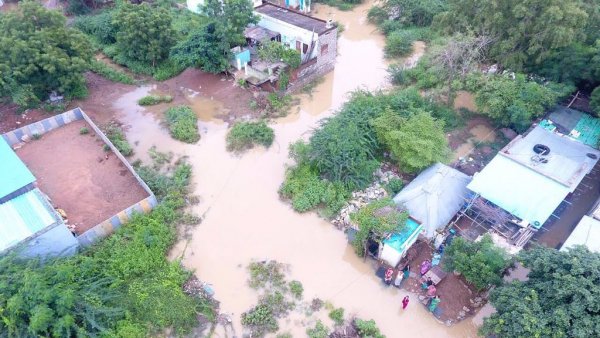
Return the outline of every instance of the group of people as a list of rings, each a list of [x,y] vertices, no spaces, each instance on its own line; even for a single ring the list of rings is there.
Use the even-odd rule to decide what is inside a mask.
[[[430,269],[432,265],[430,260],[424,260],[420,267],[420,271],[421,278],[420,280],[422,289],[426,291],[426,295],[428,299],[428,303],[427,306],[430,312],[433,312],[437,307],[440,301],[440,297],[436,294],[437,290],[433,280],[429,277],[424,276]],[[385,270],[384,277],[384,283],[387,285],[393,285],[397,287],[401,285],[402,281],[407,279],[410,275],[410,267],[407,263],[402,270],[398,269],[394,279],[395,268],[389,267]],[[410,301],[408,294],[402,300],[402,310],[406,309]]]
[[[398,287],[401,285],[402,281],[407,279],[409,277],[410,273],[410,266],[407,264],[402,270],[398,270],[395,278],[393,278],[394,273],[395,271],[392,267],[388,267],[385,272],[384,277],[384,281],[387,285],[391,285],[393,283],[394,286]]]

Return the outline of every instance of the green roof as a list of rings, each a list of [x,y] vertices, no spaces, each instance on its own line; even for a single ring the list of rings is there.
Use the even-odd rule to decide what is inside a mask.
[[[0,137],[0,171],[3,175],[0,175],[0,199],[35,181],[35,178],[26,166],[18,157],[11,147],[6,142],[3,138]]]
[[[591,116],[587,114],[583,114],[573,130],[571,131],[570,136],[585,144],[598,149],[598,144],[600,140],[600,119]],[[573,134],[575,130],[577,133]]]

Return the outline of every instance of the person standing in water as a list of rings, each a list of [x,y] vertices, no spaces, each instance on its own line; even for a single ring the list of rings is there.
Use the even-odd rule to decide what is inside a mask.
[[[404,311],[408,305],[409,301],[409,297],[408,295],[404,297],[402,301],[402,307]]]

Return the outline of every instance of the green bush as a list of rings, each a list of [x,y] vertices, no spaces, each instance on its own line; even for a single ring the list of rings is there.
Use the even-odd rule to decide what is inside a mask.
[[[80,129],[79,134],[82,135],[90,134],[89,133],[89,129],[85,127],[81,128]]]
[[[143,106],[147,106],[154,105],[162,103],[168,103],[172,102],[173,98],[172,96],[167,95],[163,96],[155,95],[147,95],[138,100],[138,104]]]
[[[210,320],[214,319],[213,305],[207,300],[198,296],[190,296],[184,293],[183,285],[190,275],[178,262],[172,262],[167,259],[168,251],[176,241],[177,225],[182,214],[181,209],[185,204],[181,190],[168,191],[171,197],[164,200],[150,214],[138,214],[112,235],[73,257],[39,260],[20,260],[11,255],[0,258],[0,292],[0,306],[4,320],[0,322],[0,331],[8,337],[26,337],[33,336],[56,337],[83,336],[122,337],[145,337],[169,329],[177,335],[189,334],[198,324],[198,315],[203,314]],[[189,182],[189,174],[181,184],[186,187]]]
[[[389,194],[393,196],[395,195],[403,189],[404,183],[401,179],[397,178],[393,178],[386,184],[385,188],[388,193]]]
[[[258,55],[260,59],[271,62],[276,62],[281,60],[289,66],[290,68],[295,69],[299,67],[301,63],[301,54],[297,51],[288,47],[280,42],[276,41],[269,41],[261,45],[258,51]]]
[[[116,124],[112,123],[103,128],[105,134],[117,149],[124,156],[129,156],[133,154],[133,150],[131,146],[126,139],[124,134],[120,126]]]
[[[388,17],[389,16],[386,10],[382,7],[375,5],[369,9],[367,17],[369,21],[370,22],[377,25],[382,24]]]
[[[318,320],[314,328],[307,328],[306,332],[309,338],[325,338],[329,337],[329,331],[327,327],[319,320]]]
[[[86,16],[79,16],[74,19],[73,26],[83,32],[95,38],[99,43],[104,45],[108,44],[112,44],[116,42],[116,37],[117,31],[115,27],[112,23],[114,11],[110,10],[105,10],[97,14]]]
[[[381,333],[374,320],[370,320],[366,321],[361,319],[356,318],[353,323],[355,328],[356,328],[360,337],[379,338],[385,338],[385,336]]]
[[[186,68],[186,67],[177,63],[170,59],[168,59],[158,64],[153,70],[152,73],[153,78],[158,81],[163,81],[174,77],[182,73]]]
[[[125,73],[112,67],[101,61],[96,60],[92,60],[90,66],[90,70],[95,73],[100,75],[114,82],[118,82],[126,84],[134,84],[135,80],[132,77]]]
[[[491,285],[500,285],[502,282],[502,275],[504,271],[509,265],[510,261],[506,252],[494,244],[490,236],[486,234],[483,239],[477,242],[472,242],[460,237],[454,239],[451,244],[446,250],[444,261],[444,267],[450,271],[456,271],[460,273],[471,283],[481,290]]]
[[[592,92],[590,98],[590,108],[594,111],[596,116],[600,117],[600,86],[597,86]]]
[[[415,35],[411,31],[397,30],[399,31],[394,31],[389,34],[386,39],[385,51],[386,57],[397,57],[409,55],[412,51],[413,47],[413,43],[416,39]]]
[[[329,318],[331,318],[335,323],[335,324],[339,326],[343,324],[344,322],[344,309],[342,308],[337,308],[329,312]]]
[[[176,106],[168,109],[164,115],[172,137],[178,140],[189,143],[195,143],[200,139],[200,135],[198,131],[198,124],[197,116],[191,108],[186,106]]]
[[[256,145],[262,145],[268,148],[273,143],[274,137],[274,131],[263,121],[259,121],[257,122],[239,122],[233,125],[233,126],[229,131],[227,135],[227,149],[230,151],[241,151],[252,148]]]
[[[289,288],[292,295],[297,299],[302,299],[302,297],[304,289],[302,283],[298,281],[294,280],[289,282]]]

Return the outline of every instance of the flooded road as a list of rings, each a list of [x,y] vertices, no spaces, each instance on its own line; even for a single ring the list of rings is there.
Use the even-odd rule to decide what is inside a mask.
[[[440,324],[418,303],[416,295],[411,295],[412,301],[407,310],[402,311],[400,301],[408,293],[394,288],[385,288],[375,275],[371,263],[358,258],[348,244],[343,233],[313,213],[301,214],[294,212],[288,204],[279,199],[278,189],[284,178],[288,157],[288,145],[299,139],[308,137],[319,120],[332,114],[347,98],[347,94],[358,87],[372,90],[388,87],[386,64],[383,55],[384,38],[366,20],[366,13],[372,4],[366,3],[349,12],[341,12],[326,6],[317,5],[317,17],[334,19],[346,26],[338,43],[339,54],[335,71],[327,75],[311,95],[300,95],[300,103],[289,116],[274,121],[271,125],[275,132],[275,143],[268,149],[258,148],[239,156],[228,153],[225,149],[227,123],[200,112],[201,139],[197,144],[191,145],[172,140],[160,122],[160,114],[137,106],[136,101],[151,91],[153,87],[141,87],[125,95],[114,103],[115,107],[124,113],[119,117],[127,126],[127,137],[135,146],[137,157],[148,161],[146,151],[154,145],[158,150],[187,156],[194,169],[194,193],[202,199],[193,211],[204,218],[189,240],[182,241],[173,249],[172,257],[181,257],[184,265],[194,270],[201,280],[212,283],[223,312],[233,314],[235,330],[240,337],[242,332],[240,315],[257,303],[257,295],[248,287],[246,266],[253,260],[273,259],[290,265],[290,278],[303,282],[305,301],[317,297],[344,308],[347,314],[375,320],[386,337],[476,337],[475,329],[468,320],[450,328]],[[289,319],[281,322],[281,332],[289,331],[295,337],[304,337],[306,329],[302,321]],[[210,111],[218,110],[218,103],[204,102]],[[331,326],[331,321],[327,318],[326,325]]]

